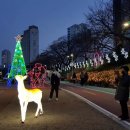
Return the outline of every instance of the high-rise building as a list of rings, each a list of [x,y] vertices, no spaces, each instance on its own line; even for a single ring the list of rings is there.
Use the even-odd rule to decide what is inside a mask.
[[[23,53],[23,55],[25,60],[25,64],[27,65],[31,62],[35,60],[39,53],[39,32],[38,27],[33,25],[34,26],[29,26],[29,27],[26,31],[25,29],[23,36],[22,34],[23,39],[22,37],[22,44],[21,42]]]
[[[86,38],[89,34],[90,37],[90,30],[88,30],[87,25],[84,23],[80,23],[82,24],[75,24],[71,26],[67,29],[68,31],[68,40],[69,42],[73,42],[73,40],[81,34],[87,35],[85,36]]]
[[[68,33],[67,32],[68,43],[70,44],[72,43],[78,46],[79,44],[79,47],[82,43],[82,47],[83,46],[88,44],[83,44],[89,42],[91,38],[91,32],[89,28],[88,30],[87,24],[83,23],[80,24],[75,24],[71,26],[67,29]],[[82,49],[82,54],[80,55],[86,55],[87,49],[87,47],[86,47],[85,47],[83,51]],[[84,58],[78,57],[77,60],[78,62],[84,60]],[[79,51],[77,46],[74,51],[75,53],[75,51]],[[71,53],[73,53],[73,49],[72,48]],[[85,49],[86,48],[86,50]]]
[[[2,67],[4,68],[8,68],[11,64],[11,54],[9,50],[3,50],[2,53]]]

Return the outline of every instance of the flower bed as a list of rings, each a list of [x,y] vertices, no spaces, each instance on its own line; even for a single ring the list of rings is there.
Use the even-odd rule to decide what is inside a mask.
[[[114,76],[114,69],[109,69],[111,70],[96,71],[91,72],[93,71],[89,72],[88,73],[88,80],[87,84],[89,85],[93,85],[101,87],[114,87],[115,86],[114,83],[115,82],[114,79],[115,79]],[[80,78],[80,72],[83,71],[82,69],[81,71],[76,73],[77,79],[76,83],[77,81],[79,84]],[[69,72],[68,75],[67,80],[72,81],[71,75]],[[117,69],[117,68],[115,69],[121,71],[120,70],[119,68]],[[129,70],[129,74],[130,76],[130,72]],[[129,67],[130,69],[130,66]],[[84,71],[85,73],[85,70]]]
[[[114,85],[114,70],[110,70],[108,71],[104,71],[96,72],[98,71],[92,72],[88,72],[89,77],[88,82],[90,85],[96,85],[105,87],[109,87]]]
[[[104,87],[114,87],[114,70],[107,70],[103,71],[100,71],[88,72],[88,83],[86,84],[93,85]],[[76,73],[77,79],[77,81],[80,81],[80,72],[78,73]],[[70,81],[69,77],[68,80]]]

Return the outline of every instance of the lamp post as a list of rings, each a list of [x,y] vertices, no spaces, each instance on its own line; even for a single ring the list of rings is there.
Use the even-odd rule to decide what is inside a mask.
[[[123,25],[124,28],[128,28],[130,25],[130,21],[126,21],[128,22],[124,22]]]
[[[123,27],[122,31],[125,39],[129,41],[130,39],[130,21],[127,21],[123,23]],[[127,42],[127,41],[126,40],[126,42]]]
[[[74,62],[73,64],[74,60],[74,56],[73,53],[69,55],[68,54],[67,58],[71,58],[71,62],[70,65],[72,68],[72,77],[73,75],[73,70]]]
[[[130,37],[129,33],[130,34],[130,21],[128,21],[123,23],[123,30],[122,30],[126,37]],[[128,35],[129,35],[129,36]]]

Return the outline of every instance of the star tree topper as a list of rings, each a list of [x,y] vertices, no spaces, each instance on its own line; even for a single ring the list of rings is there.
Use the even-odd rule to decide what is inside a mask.
[[[16,38],[15,36],[16,42],[21,41],[22,38],[19,34]]]

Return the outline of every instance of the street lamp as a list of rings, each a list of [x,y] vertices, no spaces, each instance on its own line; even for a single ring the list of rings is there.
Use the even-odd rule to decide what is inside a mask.
[[[126,21],[128,22],[123,23],[123,27],[126,28],[130,26],[130,21]]]
[[[73,58],[74,58],[73,52],[72,54],[68,55],[67,58],[71,58],[71,61],[70,65],[72,68],[72,77],[73,75],[73,70],[74,62],[73,64],[74,60]]]
[[[122,32],[125,38],[130,39],[130,21],[127,21],[123,23],[123,25]]]
[[[128,27],[130,25],[128,23],[124,23],[123,25],[124,27]]]

